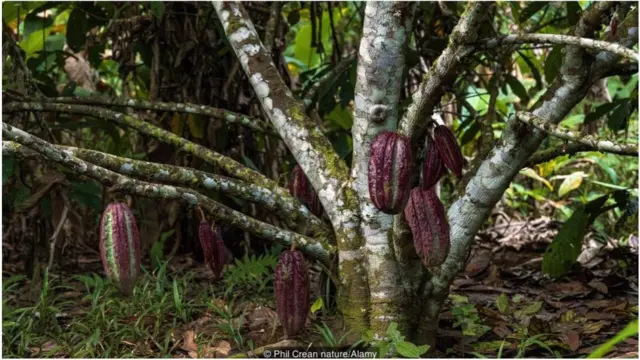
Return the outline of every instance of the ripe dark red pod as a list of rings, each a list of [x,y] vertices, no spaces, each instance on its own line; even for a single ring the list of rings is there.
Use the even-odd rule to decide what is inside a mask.
[[[433,139],[428,138],[426,142],[426,153],[424,162],[422,167],[421,180],[421,187],[425,190],[429,189],[435,185],[446,172],[445,165],[436,148]]]
[[[375,207],[385,213],[392,214],[396,214],[401,212],[407,200],[410,188],[411,172],[413,160],[410,142],[410,138],[388,131],[382,131],[374,140],[371,145],[371,151],[368,166],[368,185],[370,198]]]
[[[406,207],[404,211],[406,220],[412,232],[414,245],[417,253],[420,257],[425,267],[432,267],[441,265],[445,261],[450,249],[450,229],[444,208],[433,188],[426,190],[417,187],[412,190]]]
[[[220,278],[225,264],[225,247],[219,230],[217,226],[205,220],[201,220],[199,227],[199,239],[205,257],[205,261],[211,270],[216,279]]]
[[[308,206],[310,211],[317,216],[321,216],[323,209],[316,192],[310,183],[306,175],[298,163],[292,171],[289,185],[289,189],[292,195],[298,199],[299,201]]]
[[[462,169],[465,161],[455,136],[449,128],[443,125],[438,125],[434,130],[433,137],[436,148],[446,167],[458,177],[462,177]]]
[[[289,250],[282,253],[277,264],[275,272],[275,289],[277,313],[284,330],[285,337],[295,336],[304,328],[310,306],[309,301],[309,281],[303,254],[296,250]]]
[[[129,207],[124,203],[112,203],[107,206],[102,215],[100,225],[100,239],[99,244],[101,257],[104,268],[107,275],[118,287],[121,292],[126,295],[131,295],[135,284],[136,279],[140,272],[140,245],[139,234],[135,218]]]

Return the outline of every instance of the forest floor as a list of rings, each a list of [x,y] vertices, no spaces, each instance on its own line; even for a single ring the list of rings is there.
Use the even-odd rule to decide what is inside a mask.
[[[98,251],[89,251],[79,256],[71,268],[55,269],[51,275],[29,280],[24,276],[24,265],[9,244],[3,243],[3,357],[219,357],[244,356],[271,344],[284,345],[344,346],[338,318],[331,309],[322,309],[326,316],[313,315],[305,331],[293,341],[283,341],[283,332],[277,321],[267,265],[258,258],[241,262],[244,273],[233,272],[234,278],[214,283],[208,269],[189,254],[175,257],[141,279],[132,297],[124,298],[104,278]],[[638,271],[637,238],[631,237],[628,244],[602,244],[588,235],[576,270],[565,278],[553,281],[541,275],[541,261],[544,250],[560,227],[549,219],[543,218],[531,221],[496,221],[493,227],[479,234],[470,254],[466,268],[454,282],[440,318],[436,357],[584,357],[624,328],[638,314]],[[617,344],[606,356],[638,358],[637,335]]]

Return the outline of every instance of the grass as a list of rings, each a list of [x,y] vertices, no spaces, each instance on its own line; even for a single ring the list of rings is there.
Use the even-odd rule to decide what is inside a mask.
[[[240,349],[250,349],[254,344],[244,339],[241,329],[243,316],[234,309],[233,300],[224,296],[226,285],[219,282],[195,283],[193,272],[168,275],[166,262],[153,272],[145,272],[138,281],[131,297],[125,297],[106,279],[97,275],[79,275],[65,281],[66,286],[60,284],[60,278],[50,276],[46,271],[37,289],[27,290],[34,287],[21,276],[3,279],[3,357],[10,357],[169,357],[181,345],[182,335],[196,320],[210,315],[215,326],[215,331],[199,334],[197,338],[198,347],[210,346],[221,339],[228,339]],[[28,299],[27,293],[37,293],[36,300]]]

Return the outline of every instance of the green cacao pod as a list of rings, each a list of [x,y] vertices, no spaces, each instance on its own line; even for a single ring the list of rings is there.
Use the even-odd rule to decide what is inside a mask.
[[[404,211],[406,220],[412,232],[414,245],[417,253],[420,257],[425,267],[432,267],[441,265],[445,261],[450,249],[450,229],[444,208],[433,188],[426,190],[417,187],[412,190],[406,207]]]
[[[446,167],[458,177],[462,177],[462,170],[465,161],[455,136],[449,128],[443,125],[439,125],[434,129],[433,136],[435,146]]]
[[[425,159],[422,168],[421,179],[421,188],[427,190],[434,186],[446,172],[446,169],[444,163],[435,146],[434,141],[430,138],[428,138],[425,146],[426,150]]]
[[[200,222],[199,229],[199,240],[205,256],[205,261],[213,273],[215,279],[220,278],[226,261],[226,249],[218,228],[216,225],[212,224],[205,220]]]
[[[101,257],[105,271],[110,279],[115,283],[123,294],[131,295],[136,279],[140,272],[140,245],[139,234],[135,218],[129,207],[123,203],[112,203],[107,206],[102,215],[100,226],[100,249]]]
[[[275,293],[276,297],[277,313],[287,338],[296,335],[304,328],[310,306],[309,301],[309,281],[303,254],[296,250],[289,250],[282,253],[277,264],[275,272]]]
[[[292,171],[289,185],[289,189],[292,195],[298,199],[301,202],[306,205],[313,214],[321,217],[323,209],[318,197],[315,191],[303,170],[299,164],[297,164]]]
[[[382,131],[374,140],[371,145],[371,149],[368,167],[368,183],[370,199],[376,208],[387,214],[396,214],[401,212],[405,205],[407,200],[410,188],[411,172],[413,159],[410,142],[410,138],[388,131]]]

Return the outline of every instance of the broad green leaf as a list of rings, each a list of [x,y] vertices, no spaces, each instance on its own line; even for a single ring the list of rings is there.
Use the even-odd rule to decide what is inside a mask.
[[[523,105],[527,105],[529,98],[526,88],[523,85],[517,78],[509,74],[505,74],[505,79],[506,83],[510,86],[511,90],[521,99]]]
[[[49,35],[51,28],[50,26],[43,31],[37,31],[33,32],[25,39],[20,42],[19,45],[25,52],[25,61],[32,57],[36,55],[39,51],[43,50],[43,46]]]
[[[178,113],[174,113],[171,119],[171,132],[179,136],[183,136],[184,128],[184,120],[182,115]]]
[[[632,110],[632,101],[626,101],[618,106],[610,115],[608,119],[607,124],[610,130],[615,132],[623,130],[627,127],[627,120]]]
[[[15,165],[15,157],[6,155],[2,155],[2,185],[6,184],[8,180],[12,175],[14,171]]]
[[[582,183],[583,179],[587,176],[584,172],[574,172],[565,178],[559,188],[558,193],[560,197],[562,197],[571,191],[579,188]]]
[[[636,319],[630,323],[622,330],[611,339],[606,342],[600,346],[587,357],[590,358],[602,358],[617,344],[623,341],[628,338],[633,337],[637,335],[639,331],[639,327],[638,320]]]
[[[553,191],[553,187],[551,183],[547,180],[541,176],[537,174],[535,170],[530,168],[525,168],[521,170],[520,169],[520,174],[541,182],[545,185],[552,191]]]
[[[613,110],[619,104],[615,102],[611,102],[613,103],[606,103],[599,106],[595,108],[595,109],[585,116],[584,123],[587,124],[593,121],[597,120]]]
[[[542,307],[542,303],[541,301],[537,301],[532,303],[522,310],[523,314],[526,315],[534,315],[540,311]]]
[[[506,294],[505,293],[501,293],[498,297],[496,301],[496,304],[498,309],[500,313],[505,314],[508,312],[509,308],[509,300]]]
[[[74,8],[71,13],[68,20],[66,32],[66,36],[67,42],[70,48],[75,52],[82,50],[85,46],[86,38],[86,34],[89,28],[89,21],[86,12],[79,8]]]
[[[544,70],[545,76],[545,80],[548,84],[552,83],[557,75],[561,65],[563,56],[562,52],[563,46],[554,46],[553,48],[547,57],[545,64]]]
[[[353,122],[352,113],[348,108],[341,105],[337,105],[326,117],[328,119],[339,125],[342,129],[348,130],[352,128]]]
[[[537,12],[549,4],[549,2],[545,1],[533,1],[535,2],[530,2],[525,9],[521,11],[518,20],[519,23],[522,23],[526,21],[530,18]]]
[[[530,71],[536,82],[535,88],[540,89],[543,87],[542,78],[540,74],[540,70],[538,69],[543,69],[539,61],[535,56],[532,51],[529,56],[527,51],[518,51],[518,53],[523,62],[519,62],[524,72]]]
[[[163,16],[165,10],[165,6],[163,2],[159,1],[151,1],[149,5],[154,16],[159,19]]]
[[[568,1],[564,4],[566,4],[567,10],[567,16],[569,23],[570,27],[576,24],[580,17],[582,10],[578,2],[574,1]]]
[[[204,136],[206,120],[202,116],[195,114],[187,114],[187,121],[189,129],[192,136],[197,139],[202,139]]]
[[[579,207],[573,214],[564,224],[553,241],[547,249],[543,258],[542,267],[543,273],[555,278],[560,277],[568,273],[571,268],[576,261],[581,251],[582,243],[587,227],[589,219],[589,215],[585,211],[584,207]]]
[[[4,1],[2,4],[2,17],[4,21],[8,24],[17,19],[19,11],[21,17],[25,16],[32,10],[37,8],[47,2],[41,1]]]
[[[414,344],[406,341],[401,341],[397,343],[396,342],[395,346],[398,353],[402,356],[408,358],[418,358],[428,350],[428,345],[425,350],[424,346],[419,348]]]
[[[319,310],[323,307],[323,299],[322,297],[318,297],[314,302],[311,307],[310,311],[312,312],[310,313],[314,313]]]

